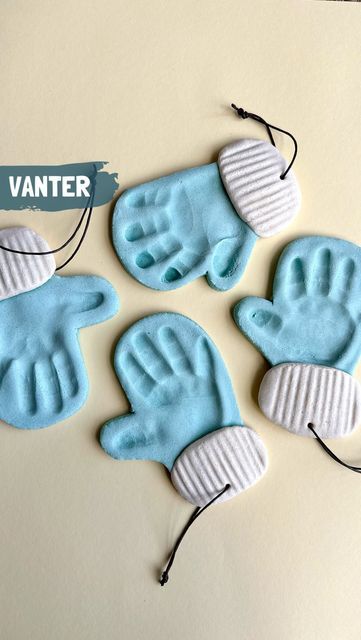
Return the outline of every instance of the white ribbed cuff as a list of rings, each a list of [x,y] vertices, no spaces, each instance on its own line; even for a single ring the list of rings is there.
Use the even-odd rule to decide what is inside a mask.
[[[225,492],[215,503],[226,501],[251,486],[260,479],[267,469],[267,452],[259,436],[251,429],[247,427],[234,426],[219,429],[194,442],[185,449],[176,460],[171,472],[171,479],[174,486],[180,495],[196,506],[202,507],[223,490],[226,485],[230,483],[230,489]]]
[[[292,169],[282,181],[280,177],[287,166],[287,162],[276,148],[268,142],[254,139],[242,139],[224,147],[219,154],[218,165],[223,184],[232,203],[237,213],[252,229],[258,236],[267,237],[275,235],[288,225],[297,213],[300,207],[301,199],[300,191]]]
[[[53,254],[45,255],[24,255],[10,252],[0,249],[0,301],[34,289],[42,285],[54,274],[55,268],[55,260]],[[32,252],[46,252],[50,250],[46,241],[34,231],[27,227],[12,227],[0,230],[0,245],[16,250]]]
[[[361,420],[361,387],[357,380],[349,374],[334,368],[310,364],[289,363],[277,365],[269,370],[263,378],[259,392],[259,405],[262,411],[268,419],[296,434],[306,436],[313,436],[307,424],[312,423],[319,436],[325,438],[335,438],[345,436],[352,432]]]

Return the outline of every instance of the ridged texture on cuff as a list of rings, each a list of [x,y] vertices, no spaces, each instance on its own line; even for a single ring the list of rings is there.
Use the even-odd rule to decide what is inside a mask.
[[[268,237],[276,234],[289,224],[300,208],[300,191],[292,170],[287,175],[285,179],[281,181],[280,176],[287,166],[287,162],[275,147],[268,142],[252,139],[244,139],[235,142],[223,148],[219,155],[218,164],[222,180],[229,197],[239,216],[261,237]]]
[[[35,289],[44,283],[54,274],[55,268],[55,262],[53,254],[42,256],[24,255],[13,253],[0,249],[0,300],[12,297],[18,294]],[[0,245],[14,249],[33,252],[42,252],[49,251],[49,247],[46,241],[31,229],[26,227],[13,227],[0,230]]]
[[[187,500],[193,504],[201,507],[207,503],[229,483],[232,487],[215,502],[224,502],[251,486],[261,478],[267,468],[267,455],[266,450],[259,436],[248,427],[235,427],[227,427],[215,431],[189,445],[177,459],[171,472],[171,479],[176,490]]]
[[[361,387],[357,380],[347,373],[334,368],[309,364],[291,364],[278,365],[269,370],[263,378],[259,392],[259,406],[267,418],[298,435],[313,436],[307,424],[312,423],[320,436],[326,438],[335,438],[347,435],[361,422]]]

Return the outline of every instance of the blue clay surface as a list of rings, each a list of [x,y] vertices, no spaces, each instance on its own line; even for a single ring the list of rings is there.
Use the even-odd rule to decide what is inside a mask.
[[[212,431],[225,426],[243,425],[241,419],[229,377],[223,361],[214,344],[203,330],[195,323],[182,315],[171,313],[161,313],[146,317],[132,326],[120,339],[115,352],[115,367],[118,378],[131,404],[131,413],[112,419],[103,426],[100,436],[101,445],[110,456],[119,459],[149,459],[161,462],[170,470],[176,458],[190,443]]]
[[[216,162],[173,174],[132,188],[124,192],[117,202],[113,217],[113,242],[119,258],[129,273],[146,286],[159,290],[173,290],[205,274],[211,287],[223,291],[232,288],[240,279],[258,236],[237,215],[223,186]]]
[[[116,313],[119,305],[117,295],[111,285],[105,279],[93,276],[76,276],[66,277],[54,276],[38,288],[0,302],[0,419],[14,426],[25,429],[32,429],[48,426],[68,417],[78,410],[86,400],[88,392],[88,379],[78,340],[78,329],[104,321]]]
[[[240,329],[273,366],[281,363],[292,362],[318,364],[337,368],[349,373],[353,371],[361,352],[360,320],[361,316],[361,248],[354,244],[340,239],[320,236],[308,236],[290,243],[285,249],[280,258],[274,280],[273,302],[258,297],[247,297],[240,301],[234,309],[234,318]]]

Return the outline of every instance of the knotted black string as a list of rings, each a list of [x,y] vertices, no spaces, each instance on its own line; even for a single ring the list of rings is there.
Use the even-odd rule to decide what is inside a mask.
[[[56,267],[56,271],[60,270],[70,263],[71,261],[75,256],[78,252],[84,240],[88,230],[90,223],[93,210],[93,207],[90,207],[89,210],[84,229],[79,241],[73,252],[68,259],[63,262],[60,266]],[[80,223],[78,228],[79,228],[81,223]],[[82,217],[81,222],[83,218],[84,217]],[[86,211],[87,209],[83,210]]]
[[[361,473],[361,467],[357,467],[349,464],[343,461],[335,455],[332,451],[323,441],[320,437],[315,430],[313,423],[308,423],[308,427],[312,432],[320,445],[327,454],[335,461],[342,466],[348,469],[357,473]]]
[[[200,515],[220,497],[227,491],[229,490],[231,486],[230,484],[226,484],[222,491],[220,492],[205,505],[196,509],[177,540],[172,552],[165,570],[163,572],[159,581],[161,586],[163,586],[168,582],[169,578],[169,573],[172,566],[174,562],[177,551],[182,541],[190,527]]]
[[[283,133],[291,138],[294,144],[294,153],[292,159],[287,168],[280,176],[281,181],[285,179],[293,164],[296,158],[298,151],[298,146],[297,141],[293,135],[288,131],[278,127],[269,123],[263,118],[256,114],[248,112],[242,108],[239,108],[234,104],[232,102],[231,107],[237,112],[238,116],[244,119],[250,118],[262,124],[266,127],[271,143],[275,148],[276,146],[271,130],[272,129],[276,130]]]
[[[87,205],[83,211],[79,221],[75,229],[67,240],[60,246],[55,249],[41,252],[25,251],[11,248],[6,246],[0,245],[0,250],[21,255],[42,256],[54,254],[60,252],[69,245],[78,233],[87,214],[87,216],[84,229],[79,241],[73,252],[68,259],[56,268],[56,272],[66,266],[75,256],[78,252],[84,240],[89,227],[93,210],[94,195],[95,191],[94,185],[92,182],[92,188],[88,200]]]

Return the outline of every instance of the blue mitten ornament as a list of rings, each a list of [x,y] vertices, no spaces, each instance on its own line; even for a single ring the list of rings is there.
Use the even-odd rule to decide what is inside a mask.
[[[207,276],[208,283],[217,290],[224,291],[233,287],[241,277],[258,236],[265,237],[274,235],[286,226],[297,213],[300,205],[300,194],[293,172],[289,170],[283,180],[286,162],[275,146],[267,142],[254,139],[243,139],[228,145],[220,153],[218,162],[182,171],[132,188],[124,192],[117,202],[113,217],[113,242],[119,258],[128,272],[143,284],[154,289],[166,291],[178,288],[203,275]]]
[[[354,244],[337,238],[310,236],[291,242],[282,253],[274,279],[273,302],[255,297],[249,297],[240,301],[235,308],[234,315],[236,323],[249,340],[261,351],[272,367],[265,375],[259,391],[259,402],[261,410],[272,421],[299,435],[333,438],[349,435],[361,420],[361,386],[352,374],[361,352],[361,248]],[[323,448],[330,452],[323,442]]]
[[[85,402],[88,391],[88,380],[78,340],[78,329],[104,321],[114,315],[118,309],[118,298],[112,286],[103,278],[92,276],[80,276],[62,277],[53,275],[55,270],[55,262],[47,244],[38,234],[25,226],[0,230],[0,244],[16,251],[38,252],[39,255],[23,255],[0,250],[0,419],[16,427],[27,429],[46,427],[68,417],[77,411]],[[49,255],[40,255],[48,250]]]
[[[173,484],[182,497],[202,508],[230,483],[230,488],[217,501],[227,500],[255,483],[264,473],[266,466],[266,451],[258,435],[243,425],[226,368],[215,346],[208,336],[196,323],[181,315],[173,313],[158,313],[136,322],[121,338],[115,351],[115,368],[120,382],[130,402],[131,412],[127,415],[112,419],[103,426],[100,436],[101,445],[108,454],[117,459],[146,459],[161,462],[170,471]]]
[[[108,454],[119,460],[146,459],[161,462],[170,472],[173,485],[182,496],[197,507],[176,543],[160,582],[162,586],[168,582],[169,572],[180,544],[186,532],[204,510],[213,504],[227,500],[251,486],[264,474],[267,464],[267,454],[261,439],[254,431],[243,425],[226,368],[215,346],[206,333],[194,321],[175,313],[158,313],[138,321],[120,339],[115,352],[115,368],[120,382],[130,402],[131,410],[129,414],[112,419],[103,426],[100,435],[101,445]]]

